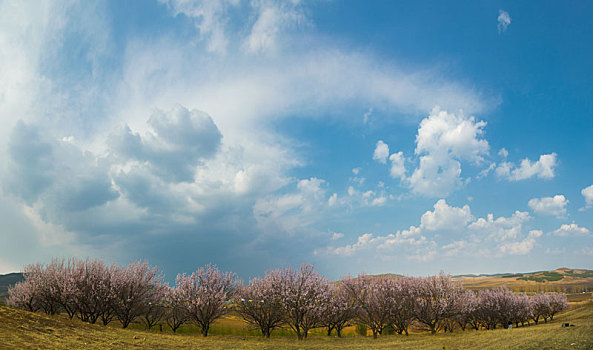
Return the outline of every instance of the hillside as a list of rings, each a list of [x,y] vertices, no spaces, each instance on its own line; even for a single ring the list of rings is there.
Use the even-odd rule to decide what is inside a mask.
[[[434,335],[426,334],[413,334],[407,337],[400,335],[387,335],[375,340],[371,337],[349,336],[343,338],[329,337],[322,335],[312,336],[301,343],[291,336],[273,336],[270,340],[255,336],[216,335],[205,338],[194,335],[177,335],[133,329],[123,329],[83,323],[77,320],[70,320],[62,316],[50,316],[39,313],[33,313],[0,306],[0,349],[116,349],[127,348],[150,349],[196,349],[200,348],[215,349],[347,349],[441,349],[501,349],[505,348],[522,349],[593,349],[593,303],[583,305],[558,315],[553,322],[517,328],[510,330],[504,329],[442,333]],[[562,322],[569,322],[576,327],[561,328]]]
[[[579,269],[560,268],[552,271],[541,271],[526,273],[506,273],[487,275],[464,275],[452,276],[457,280],[462,282],[465,288],[476,290],[504,285],[516,291],[525,292],[552,291],[571,293],[576,293],[589,292],[593,291],[593,270]]]

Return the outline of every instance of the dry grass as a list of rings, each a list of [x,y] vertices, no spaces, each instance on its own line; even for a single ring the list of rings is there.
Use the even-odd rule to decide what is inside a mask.
[[[61,316],[51,316],[0,307],[0,349],[200,349],[394,349],[584,349],[593,349],[593,303],[587,303],[561,314],[551,323],[521,327],[510,330],[503,329],[490,331],[471,331],[432,335],[428,334],[413,334],[408,337],[397,335],[384,336],[376,340],[369,337],[348,336],[340,338],[317,335],[299,343],[294,337],[280,336],[264,339],[254,336],[216,335],[205,338],[195,335],[178,335],[132,329],[124,330],[113,327],[86,324],[76,320],[69,320]],[[561,328],[561,322],[569,322],[576,327]]]
[[[477,290],[496,287],[504,285],[517,292],[550,292],[579,293],[593,290],[593,271],[589,270],[560,268],[552,271],[541,271],[537,272],[512,275],[514,274],[487,276],[474,276],[476,277],[465,276],[455,277],[454,279],[461,282],[466,289]],[[546,279],[550,278],[553,280]]]

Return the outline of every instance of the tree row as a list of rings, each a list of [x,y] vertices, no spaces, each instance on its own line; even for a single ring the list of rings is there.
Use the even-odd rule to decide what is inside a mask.
[[[117,318],[125,329],[132,322],[142,322],[149,328],[166,323],[175,333],[184,323],[194,323],[200,328],[203,336],[207,336],[213,322],[231,312],[238,314],[249,324],[260,330],[262,336],[269,337],[274,330],[280,327],[290,327],[300,340],[306,338],[311,329],[324,327],[330,336],[334,331],[340,337],[344,328],[357,323],[366,326],[376,338],[387,329],[406,335],[412,325],[434,333],[456,329],[494,329],[498,326],[536,324],[542,319],[546,322],[568,306],[566,295],[559,293],[538,293],[531,297],[515,293],[504,287],[482,290],[478,292],[463,289],[462,285],[443,273],[429,277],[379,276],[360,275],[355,278],[349,276],[340,281],[332,283],[315,271],[313,265],[303,265],[298,269],[287,268],[268,271],[264,277],[251,279],[247,285],[243,285],[235,273],[221,271],[213,265],[202,267],[190,275],[178,274],[174,287],[165,283],[158,269],[145,262],[135,262],[127,266],[107,265],[102,260],[54,259],[47,266],[39,263],[26,266],[24,270],[25,280],[9,288],[8,305],[32,311],[43,311],[49,314],[61,312],[86,322],[108,324]]]

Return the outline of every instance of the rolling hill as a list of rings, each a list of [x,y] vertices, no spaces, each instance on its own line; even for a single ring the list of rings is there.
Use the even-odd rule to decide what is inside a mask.
[[[555,270],[524,273],[506,273],[487,275],[464,275],[452,276],[457,280],[463,283],[464,287],[469,289],[476,290],[505,285],[513,290],[521,292],[555,291],[559,292],[572,293],[593,292],[593,270],[581,269],[560,268]]]

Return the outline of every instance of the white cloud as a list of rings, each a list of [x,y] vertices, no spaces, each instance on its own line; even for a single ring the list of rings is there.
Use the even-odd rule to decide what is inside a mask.
[[[208,42],[206,46],[208,51],[219,54],[225,54],[230,44],[234,41],[240,41],[244,51],[251,53],[275,52],[281,37],[287,30],[307,22],[305,14],[299,1],[250,1],[232,0],[158,0],[166,4],[173,16],[183,15],[193,20],[195,27],[199,30],[200,38]],[[244,30],[235,30],[240,26],[249,27],[247,33],[243,36]]]
[[[389,156],[389,160],[391,161],[390,176],[393,178],[398,178],[402,179],[402,180],[406,178],[405,160],[403,156],[403,152],[397,152],[399,153],[394,153]]]
[[[368,190],[363,192],[358,190],[351,186],[349,186],[347,191],[349,198],[344,200],[344,204],[352,205],[373,206],[381,206],[385,205],[388,199],[380,184],[376,187],[378,187],[378,191]]]
[[[371,106],[363,115],[363,123],[366,124],[369,122],[369,118],[371,117],[373,112],[373,108]]]
[[[387,198],[383,196],[379,196],[381,197],[374,198],[371,202],[370,205],[373,206],[380,206],[378,207],[385,205],[387,201]]]
[[[587,228],[583,227],[579,227],[577,224],[574,223],[570,224],[562,224],[560,228],[552,232],[553,235],[562,237],[577,236],[586,236],[590,235],[590,231]]]
[[[525,212],[516,211],[512,216],[495,218],[491,213],[485,218],[474,219],[469,206],[457,207],[450,206],[441,198],[434,206],[434,210],[425,212],[421,217],[419,225],[385,235],[361,234],[354,243],[338,246],[329,245],[325,248],[315,250],[316,255],[341,256],[356,259],[360,261],[393,261],[408,262],[415,261],[426,262],[435,258],[440,252],[443,256],[450,257],[466,256],[471,257],[486,257],[500,259],[507,255],[525,255],[532,251],[538,240],[543,234],[541,230],[531,230],[527,235],[523,234],[523,225],[532,218]],[[448,237],[455,238],[439,247],[438,241]]]
[[[529,207],[536,213],[546,215],[551,215],[559,217],[565,216],[567,211],[566,207],[569,201],[562,195],[556,195],[554,197],[532,198],[528,203]]]
[[[179,106],[168,112],[156,111],[149,119],[150,130],[143,136],[135,133],[127,126],[118,133],[112,135],[109,141],[112,147],[113,152],[124,158],[123,162],[129,160],[144,162],[151,167],[154,173],[167,181],[184,182],[193,182],[195,167],[205,160],[214,156],[220,147],[222,135],[210,116],[202,111],[194,110],[190,111],[183,107]]]
[[[419,166],[408,179],[410,186],[414,192],[427,196],[445,196],[461,184],[461,165],[460,160],[466,160],[478,164],[483,161],[483,156],[488,154],[489,146],[487,141],[481,138],[486,123],[482,121],[475,121],[474,117],[467,118],[461,114],[457,115],[435,108],[428,117],[421,121],[416,140],[417,145],[415,151],[416,155],[421,155]]]
[[[501,156],[506,159],[508,156],[508,152],[505,148],[501,148],[498,153]]]
[[[564,255],[566,252],[566,248],[562,247],[564,248],[557,248],[553,249],[547,248],[546,250],[546,254],[555,255]]]
[[[480,240],[489,240],[498,241],[498,242],[517,238],[521,233],[523,224],[530,220],[531,218],[527,212],[515,211],[512,216],[508,218],[502,217],[495,219],[493,214],[488,214],[487,218],[479,218],[468,226],[468,228],[476,233]]]
[[[478,163],[483,160],[483,155],[487,154],[489,148],[488,141],[479,138],[483,135],[483,129],[487,122],[481,121],[476,122],[474,117],[467,118],[462,114],[455,115],[439,108],[432,109],[431,115],[421,121],[416,140],[417,146],[415,152],[416,154],[429,153],[444,153],[449,154],[453,157]]]
[[[480,171],[476,178],[479,179],[486,177],[490,172],[496,168],[496,163],[492,162],[488,167]]]
[[[499,15],[497,18],[498,26],[497,24],[498,32],[500,33],[505,32],[508,27],[511,23],[511,18],[508,12],[504,11],[503,9],[499,10]]]
[[[338,196],[337,193],[333,193],[328,200],[328,206],[331,207],[335,206],[338,200]]]
[[[533,163],[527,158],[522,160],[519,167],[516,167],[512,162],[504,162],[499,164],[496,170],[496,173],[499,177],[504,178],[510,181],[516,181],[528,179],[535,176],[544,179],[551,179],[555,177],[554,169],[557,165],[557,153],[552,153],[550,154],[545,154],[540,156],[538,161]]]
[[[343,235],[345,234],[334,232],[332,235],[331,239],[333,240],[337,240],[345,236]]]
[[[468,204],[461,208],[449,206],[444,199],[440,199],[434,206],[434,210],[425,212],[421,217],[419,227],[411,226],[406,230],[399,230],[394,234],[390,234],[383,236],[375,236],[370,233],[366,233],[358,237],[357,241],[352,244],[339,247],[328,246],[324,251],[332,255],[348,256],[376,250],[385,257],[401,254],[405,250],[407,259],[418,261],[428,261],[435,257],[437,244],[432,240],[428,239],[424,234],[437,231],[462,231],[465,226],[473,219]],[[367,192],[368,196],[372,195]]]
[[[456,230],[463,229],[467,223],[473,220],[469,205],[466,205],[461,208],[449,206],[443,198],[434,205],[434,211],[428,211],[422,215],[421,220],[420,228],[430,231],[449,230]]]
[[[166,4],[174,16],[181,14],[193,19],[196,27],[200,31],[200,36],[208,42],[207,47],[208,51],[223,54],[226,52],[229,41],[226,31],[227,20],[226,15],[229,7],[238,5],[239,0],[160,0],[158,1]]]
[[[379,140],[376,145],[376,147],[373,154],[373,160],[377,161],[381,163],[385,164],[387,159],[389,156],[389,146],[381,140]]]
[[[436,242],[427,240],[424,236],[416,237],[404,237],[399,232],[395,234],[389,234],[385,236],[375,236],[370,233],[366,233],[358,237],[356,242],[352,244],[339,247],[328,247],[324,250],[317,250],[317,254],[324,254],[335,255],[345,257],[351,257],[357,254],[372,252],[375,255],[386,257],[396,254],[403,254],[407,259],[419,261],[428,261],[435,257],[433,252],[436,247]]]
[[[263,1],[258,1],[251,3],[257,13],[255,21],[248,36],[244,39],[243,46],[246,51],[253,53],[258,53],[272,51],[276,51],[279,36],[281,32],[291,27],[296,26],[307,21],[304,13],[298,1],[281,1],[277,2]]]
[[[299,180],[296,186],[296,192],[280,195],[272,194],[266,197],[257,199],[253,208],[253,214],[259,226],[264,232],[275,235],[281,232],[287,234],[296,234],[298,230],[304,228],[320,219],[327,212],[330,202],[326,195],[325,180],[314,178]]]
[[[593,185],[591,185],[581,190],[581,193],[585,200],[586,206],[588,208],[592,206],[593,204]]]
[[[536,239],[542,236],[542,231],[538,230],[532,230],[529,234],[524,240],[517,242],[511,242],[501,245],[500,249],[503,254],[514,255],[524,255],[529,253],[534,247],[536,243]]]
[[[461,208],[453,207],[447,205],[446,201],[441,199],[434,206],[434,211],[427,211],[421,216],[419,227],[411,226],[406,230],[398,230],[396,233],[383,236],[375,236],[370,233],[366,233],[358,237],[357,241],[352,244],[339,247],[328,246],[324,251],[331,255],[350,256],[372,251],[379,251],[382,256],[387,257],[403,253],[404,251],[407,259],[418,261],[429,261],[435,257],[437,244],[432,240],[428,239],[424,234],[437,231],[462,231],[466,224],[474,218],[471,215],[469,206],[465,206]]]
[[[413,192],[421,194],[428,197],[443,196],[448,196],[449,193],[461,185],[461,165],[459,161],[448,158],[435,157],[430,155],[421,156],[419,166],[408,179]]]
[[[460,254],[464,252],[464,251],[468,245],[467,241],[463,240],[459,240],[443,246],[441,248],[444,252],[445,256],[455,256]]]

